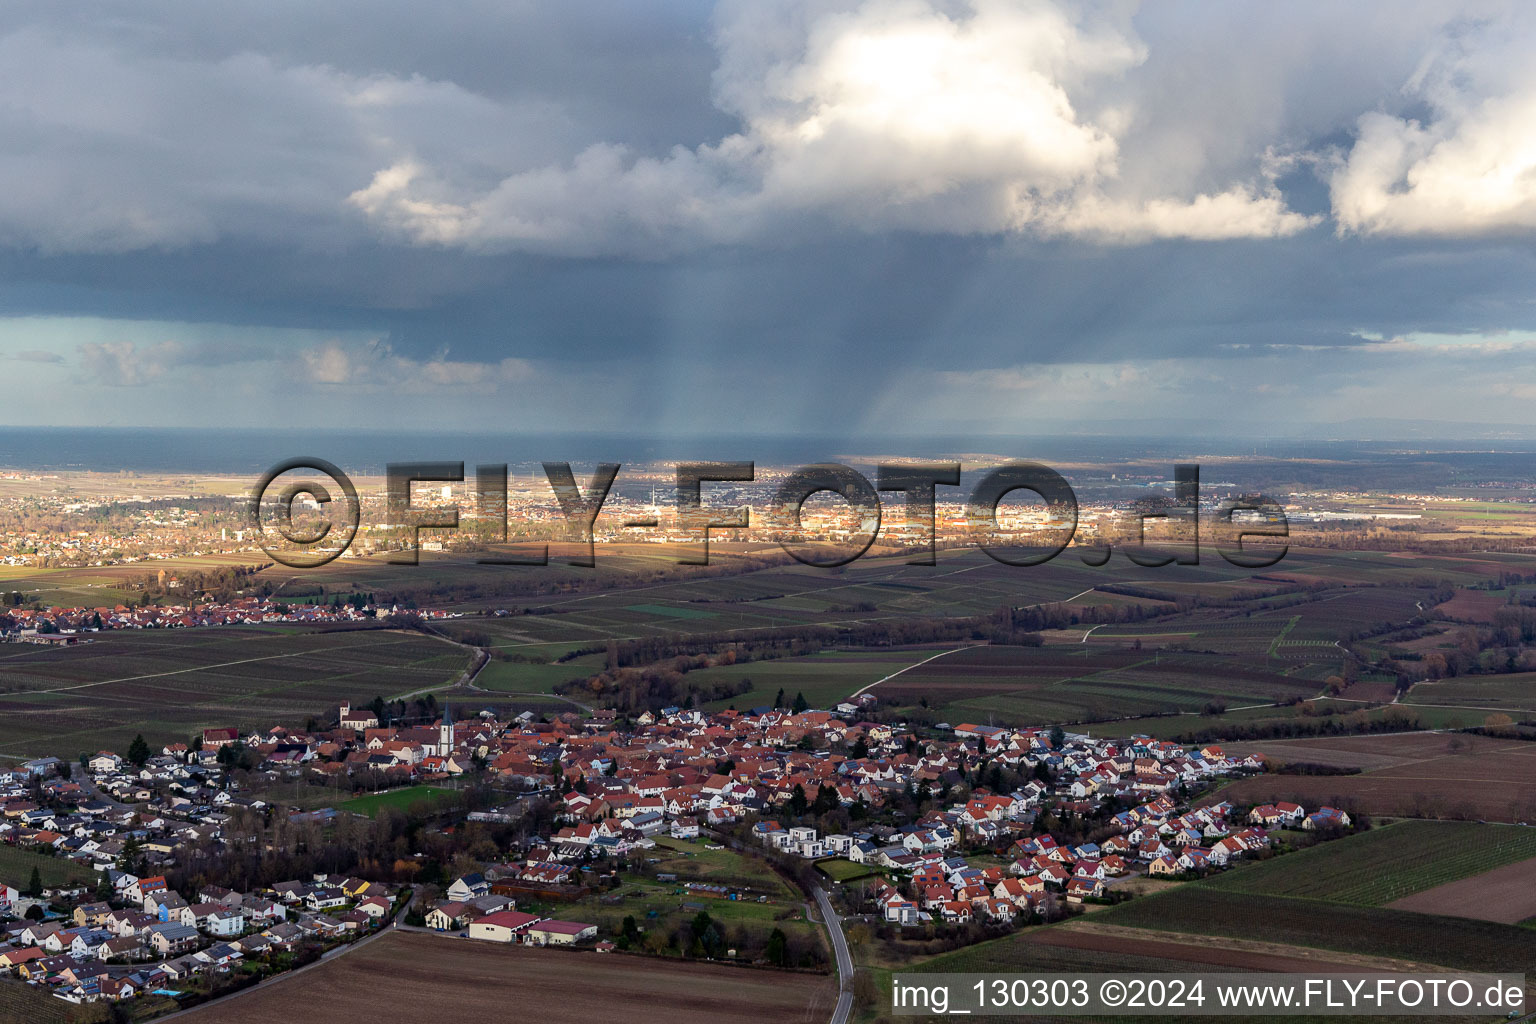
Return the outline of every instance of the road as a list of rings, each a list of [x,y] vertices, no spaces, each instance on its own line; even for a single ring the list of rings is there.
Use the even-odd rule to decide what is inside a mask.
[[[430,692],[447,692],[462,691],[498,697],[528,696],[563,701],[588,714],[594,713],[593,707],[562,695],[550,692],[532,692],[487,690],[475,685],[475,680],[490,661],[491,655],[488,649],[464,643],[443,632],[427,622],[423,622],[423,626],[431,635],[472,652],[471,665],[452,683],[434,685],[398,695],[391,699],[408,700]]]
[[[939,658],[954,654],[974,647],[987,646],[986,642],[969,644],[956,648],[942,651],[927,658],[905,667],[859,689],[849,696],[846,700],[852,700],[875,687],[906,672],[919,667]]]
[[[830,1024],[847,1024],[852,1008],[854,967],[842,926],[842,920],[837,914],[825,890],[818,886],[815,890],[816,902],[834,952],[839,985],[839,997]],[[748,848],[729,835],[710,829],[700,830],[712,839],[748,856],[759,857],[758,852]],[[769,860],[764,861],[782,876],[791,886],[799,888],[794,879],[784,874]]]
[[[825,890],[818,887],[815,894],[818,906],[834,947],[839,983],[839,995],[831,1024],[847,1024],[852,1007],[854,967],[841,922]]]

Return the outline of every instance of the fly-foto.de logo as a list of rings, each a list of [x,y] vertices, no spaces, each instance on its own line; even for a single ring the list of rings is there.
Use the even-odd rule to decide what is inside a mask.
[[[844,566],[869,552],[894,506],[901,505],[902,531],[894,546],[911,565],[936,565],[939,544],[974,546],[1002,565],[1029,566],[1049,562],[1071,546],[1085,565],[1104,566],[1118,547],[1136,565],[1199,564],[1203,522],[1219,557],[1240,568],[1270,567],[1286,555],[1289,526],[1282,505],[1261,493],[1227,498],[1202,508],[1198,464],[1175,465],[1172,494],[1139,499],[1113,512],[1116,532],[1080,538],[1081,511],[1077,495],[1064,476],[1039,462],[1015,461],[982,470],[964,498],[940,489],[960,487],[961,463],[904,461],[878,464],[874,480],[849,465],[822,462],[760,479],[754,462],[676,463],[666,523],[658,505],[625,507],[611,525],[633,540],[659,535],[680,545],[679,565],[709,565],[711,534],[775,543],[802,565],[826,568]],[[262,549],[274,560],[294,568],[315,568],[342,556],[365,530],[377,535],[372,547],[394,564],[419,564],[422,530],[459,531],[473,521],[482,565],[549,565],[549,532],[575,548],[565,559],[571,565],[595,567],[599,524],[622,472],[620,463],[600,463],[583,483],[567,462],[542,462],[546,490],[537,523],[517,523],[511,513],[507,464],[477,465],[471,497],[455,501],[453,485],[466,482],[464,462],[406,462],[387,465],[378,521],[363,522],[363,500],[349,475],[323,458],[298,457],[275,464],[254,484],[248,516]],[[834,528],[808,520],[807,503],[824,494],[842,502],[841,523]],[[705,486],[723,489],[727,500],[752,484],[766,487],[762,505],[707,502]],[[1003,507],[1005,501],[1020,494],[1031,501],[1021,515]],[[1149,525],[1157,530],[1156,543],[1148,540]],[[940,523],[940,497],[948,513]],[[1268,543],[1244,547],[1253,538]],[[515,542],[515,552],[497,550]]]

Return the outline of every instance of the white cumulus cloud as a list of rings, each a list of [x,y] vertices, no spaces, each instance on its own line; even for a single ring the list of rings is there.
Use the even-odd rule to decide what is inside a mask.
[[[1121,185],[1121,136],[1138,116],[1133,104],[1106,98],[1147,56],[1123,4],[1098,10],[1040,0],[866,0],[853,4],[726,3],[717,12],[716,103],[741,121],[742,130],[713,143],[651,156],[599,143],[567,162],[523,170],[480,192],[453,187],[451,170],[409,155],[380,170],[350,201],[370,217],[418,242],[587,254],[623,253],[749,238],[772,221],[807,213],[854,226],[966,234],[1024,232],[1122,242],[1170,236],[1206,239],[1290,235],[1316,220],[1288,209],[1272,182],[1257,172],[1215,188],[1162,194]]]
[[[1338,231],[1368,234],[1467,236],[1524,232],[1536,227],[1536,65],[1531,60],[1531,40],[1536,31],[1536,17],[1526,5],[1469,26],[1451,25],[1403,89],[1406,98],[1423,104],[1424,113],[1414,116],[1371,111],[1358,118],[1356,140],[1331,173],[1330,188]]]

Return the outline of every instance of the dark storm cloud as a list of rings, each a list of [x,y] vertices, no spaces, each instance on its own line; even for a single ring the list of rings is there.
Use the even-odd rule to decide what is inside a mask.
[[[1122,4],[1081,13],[1048,3],[14,5],[0,22],[0,314],[14,318],[85,317],[170,324],[122,339],[35,340],[35,324],[0,347],[13,359],[68,363],[85,381],[173,392],[222,371],[253,397],[346,387],[470,389],[507,405],[542,387],[538,417],[560,416],[559,390],[590,384],[603,426],[648,418],[682,431],[742,420],[770,431],[861,428],[922,395],[995,377],[1000,394],[1026,392],[1037,378],[1088,403],[1119,388],[1173,406],[1221,404],[1248,386],[1335,395],[1349,374],[1390,381],[1354,400],[1384,408],[1417,387],[1427,392],[1452,356],[1403,336],[1465,336],[1477,343],[1536,329],[1530,286],[1536,192],[1521,176],[1479,178],[1476,153],[1518,162],[1536,86],[1517,43],[1531,41],[1530,19],[1513,5],[1447,3],[1348,8],[1163,4],[1132,16]],[[241,325],[256,333],[215,336],[196,324]],[[335,415],[386,423],[377,412],[335,406]]]

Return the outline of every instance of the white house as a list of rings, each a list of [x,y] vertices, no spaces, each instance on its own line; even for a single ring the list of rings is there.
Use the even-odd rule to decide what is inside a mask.
[[[509,910],[490,914],[471,922],[468,933],[470,938],[505,943],[519,942],[531,926],[540,921],[535,915]]]
[[[529,943],[539,945],[573,945],[579,942],[595,938],[598,930],[597,926],[578,922],[551,920],[544,920],[528,928],[527,937]]]

